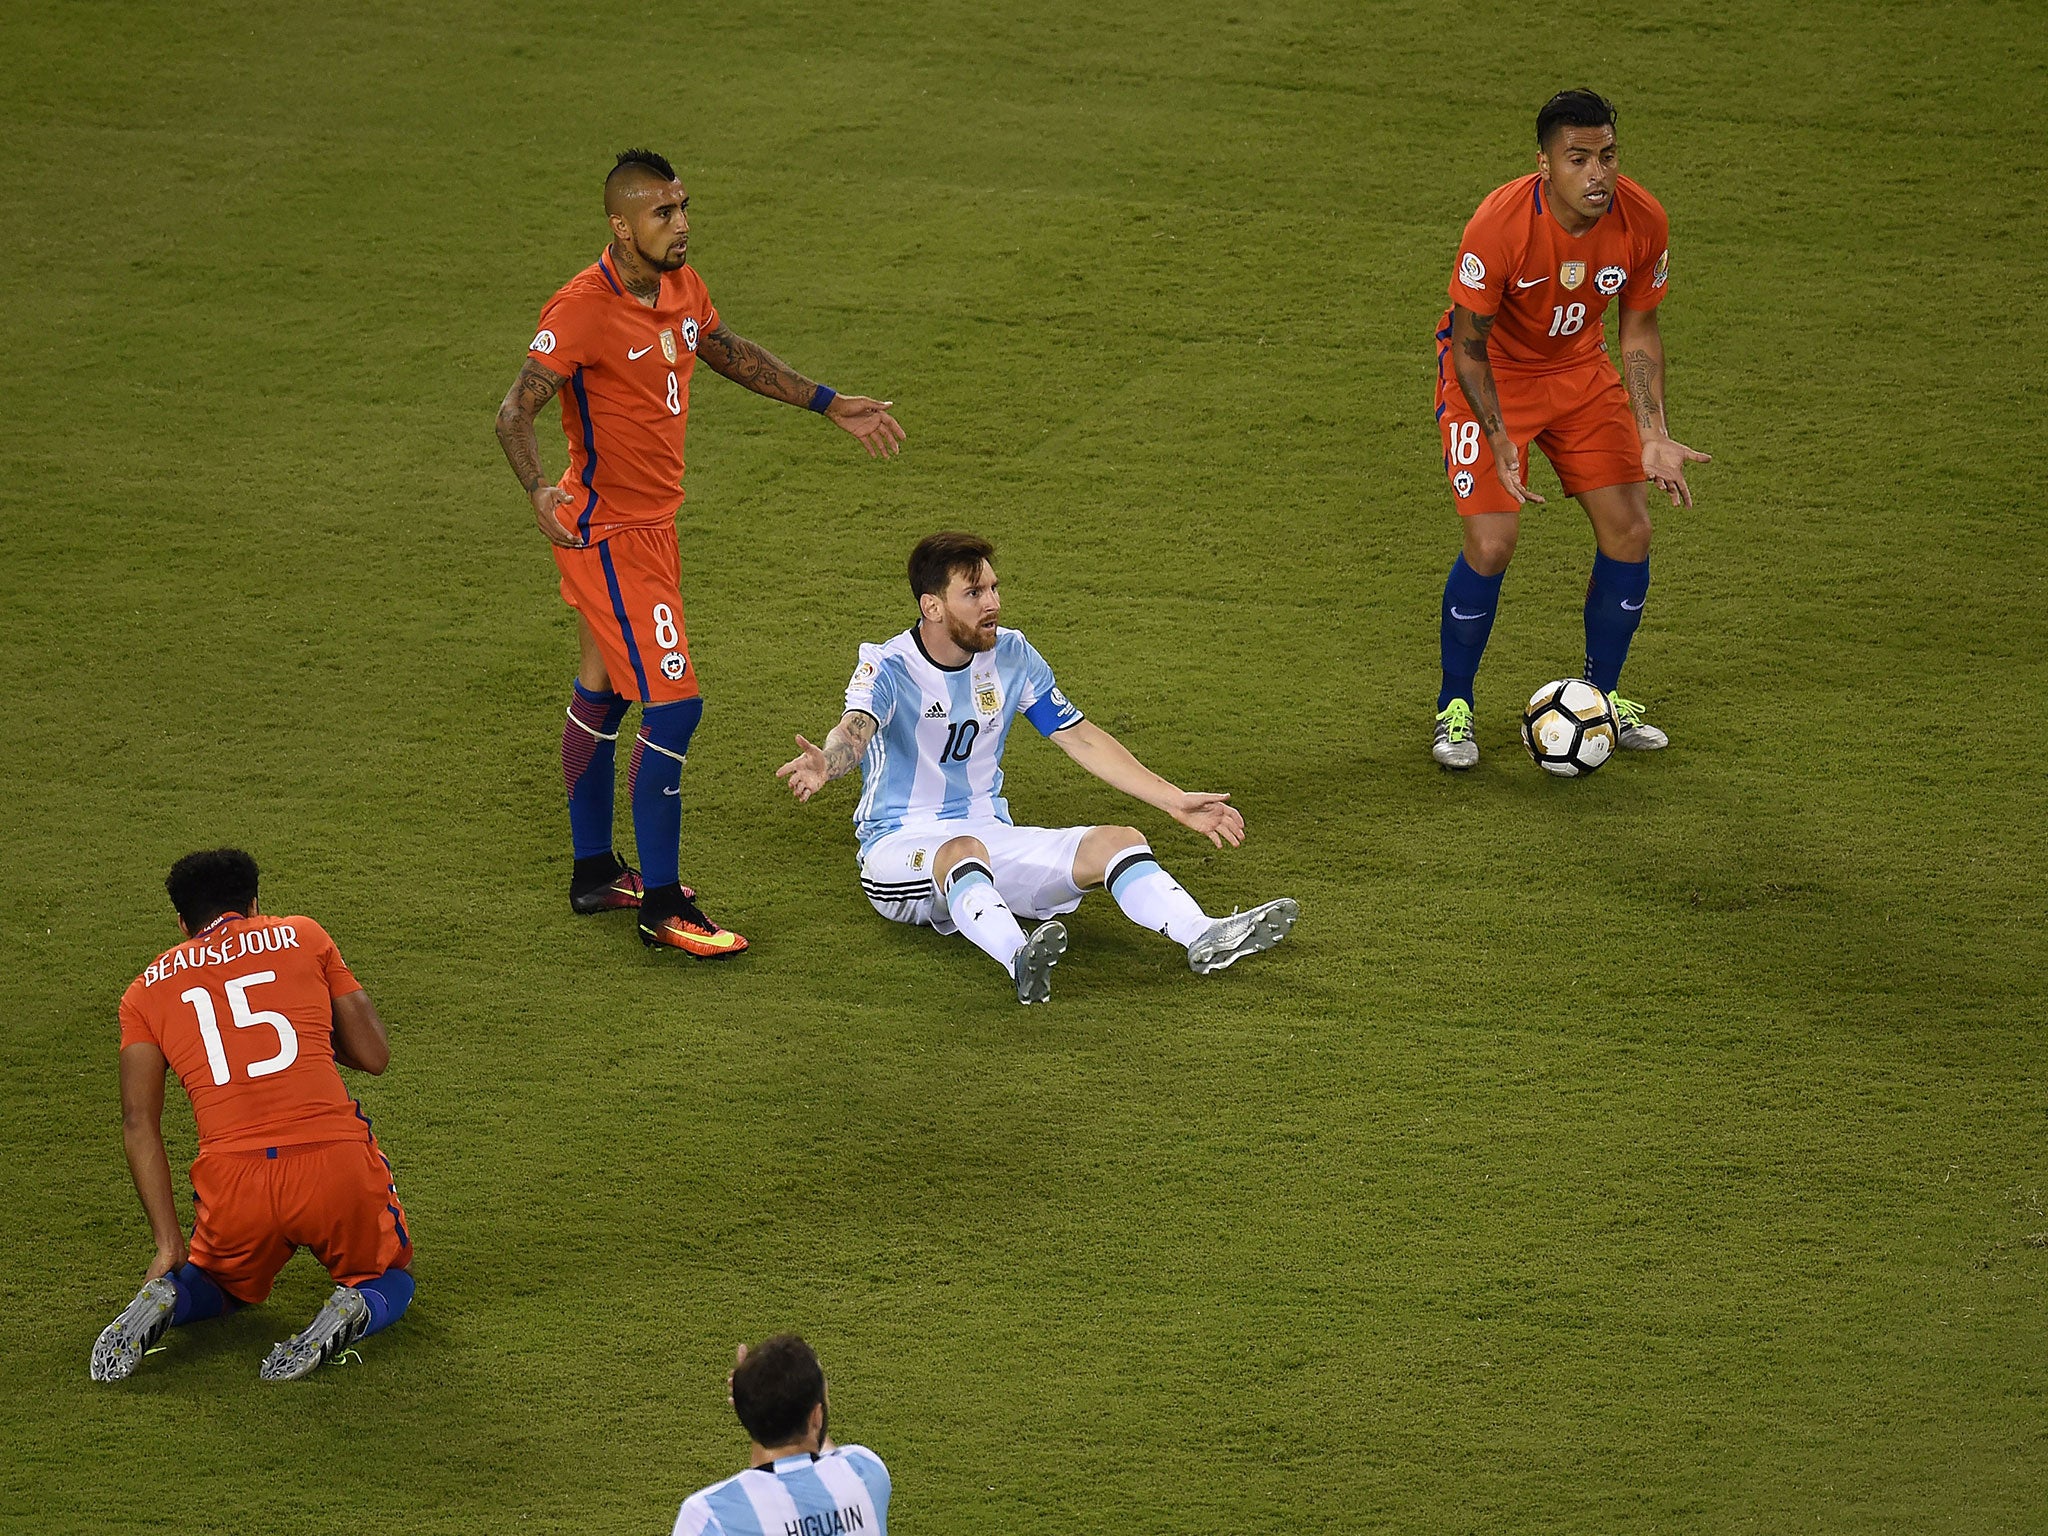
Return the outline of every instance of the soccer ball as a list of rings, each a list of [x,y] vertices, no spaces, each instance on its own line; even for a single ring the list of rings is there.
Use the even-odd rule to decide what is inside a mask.
[[[1568,778],[1589,774],[1606,762],[1616,749],[1618,727],[1607,697],[1591,684],[1578,678],[1548,682],[1535,692],[1522,715],[1521,736],[1534,761],[1547,772]]]

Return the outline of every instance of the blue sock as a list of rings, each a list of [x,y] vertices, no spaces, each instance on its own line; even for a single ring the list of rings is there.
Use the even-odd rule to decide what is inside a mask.
[[[1586,658],[1584,677],[1604,694],[1615,691],[1634,634],[1638,627],[1649,584],[1649,561],[1621,562],[1596,552],[1584,610]]]
[[[679,881],[679,848],[682,811],[680,800],[681,772],[690,740],[703,712],[702,699],[689,699],[645,707],[629,768],[634,827],[643,883],[649,888],[669,886]]]
[[[614,692],[593,693],[578,681],[572,684],[572,695],[563,729],[561,759],[575,858],[584,859],[612,851],[616,738],[629,701]]]
[[[393,1268],[370,1280],[362,1282],[354,1287],[364,1298],[369,1308],[370,1320],[363,1336],[367,1337],[380,1331],[403,1316],[415,1294],[415,1282],[407,1269]]]
[[[1437,708],[1440,713],[1456,697],[1472,702],[1474,682],[1491,630],[1505,572],[1484,577],[1471,568],[1461,553],[1452,567],[1444,590],[1440,633],[1442,680]]]
[[[240,1304],[230,1297],[201,1269],[187,1261],[167,1274],[177,1291],[177,1298],[170,1321],[170,1326],[177,1327],[193,1322],[214,1318],[239,1309]]]

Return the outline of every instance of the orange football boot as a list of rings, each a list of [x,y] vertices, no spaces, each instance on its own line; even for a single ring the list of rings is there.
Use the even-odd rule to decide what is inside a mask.
[[[652,947],[671,947],[699,959],[720,959],[734,957],[749,948],[746,938],[715,923],[696,906],[694,890],[684,885],[645,891],[639,913],[639,931],[643,944]]]

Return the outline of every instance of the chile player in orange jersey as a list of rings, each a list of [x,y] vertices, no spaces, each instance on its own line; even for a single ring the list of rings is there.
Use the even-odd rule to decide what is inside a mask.
[[[307,1328],[273,1349],[259,1367],[263,1381],[293,1380],[404,1314],[414,1293],[408,1223],[369,1121],[343,1084],[336,1063],[380,1075],[390,1057],[384,1024],[327,933],[307,916],[266,917],[256,909],[258,866],[244,851],[221,849],[188,855],[173,866],[165,883],[187,941],[165,952],[130,985],[120,1002],[120,1072],[124,1135],[129,1166],[155,1239],[156,1253],[140,1293],[99,1336],[91,1355],[91,1377],[104,1382],[126,1378],[165,1330],[261,1302],[298,1246],[310,1247],[338,1285]],[[191,1170],[195,1215],[189,1247],[179,1221],[161,1125],[166,1070],[174,1070],[192,1103],[200,1145]]]
[[[1555,95],[1537,114],[1537,172],[1500,187],[1483,201],[1465,231],[1449,292],[1453,303],[1438,325],[1437,413],[1448,480],[1462,518],[1463,547],[1444,588],[1441,624],[1442,678],[1432,755],[1443,766],[1466,770],[1479,760],[1472,722],[1473,686],[1518,534],[1520,506],[1545,500],[1527,487],[1528,445],[1539,446],[1592,523],[1597,547],[1585,605],[1585,677],[1611,699],[1621,747],[1648,751],[1668,745],[1665,734],[1644,722],[1640,705],[1618,697],[1618,679],[1648,591],[1651,534],[1647,486],[1652,481],[1677,505],[1692,505],[1685,465],[1711,459],[1671,438],[1665,421],[1663,348],[1657,318],[1668,276],[1668,220],[1657,200],[1617,170],[1616,109],[1583,87]],[[1608,356],[1601,315],[1618,296],[1620,373]]]
[[[707,918],[680,879],[681,767],[702,711],[698,677],[685,636],[675,515],[680,505],[690,384],[696,360],[761,395],[818,412],[859,440],[874,458],[894,455],[905,435],[882,401],[838,393],[801,375],[724,324],[687,259],[688,196],[668,160],[648,150],[621,153],[605,181],[605,206],[613,238],[597,262],[566,283],[544,308],[526,362],[497,414],[497,433],[559,567],[561,596],[579,615],[580,662],[560,746],[574,855],[569,902],[578,914],[637,907],[641,939],[701,958],[727,958],[746,950],[746,940]],[[629,704],[644,706],[628,773],[639,871],[617,856],[612,841],[615,742]],[[534,417],[559,392],[570,466],[557,482],[542,473]]]

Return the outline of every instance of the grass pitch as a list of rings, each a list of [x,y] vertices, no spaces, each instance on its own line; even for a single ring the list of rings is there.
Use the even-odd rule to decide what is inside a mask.
[[[733,1341],[801,1328],[832,1372],[836,1429],[890,1460],[900,1530],[2021,1531],[2048,1526],[2042,961],[2044,566],[2035,501],[2048,76],[2037,15],[2015,4],[1774,7],[1729,0],[1511,24],[1421,5],[724,7],[52,5],[5,15],[8,374],[0,622],[14,698],[0,792],[0,1125],[17,1233],[1,1266],[0,1524],[26,1531],[652,1531],[744,1454],[721,1389]],[[756,950],[725,969],[643,955],[623,921],[571,921],[554,750],[573,632],[489,424],[543,300],[602,246],[596,184],[613,149],[646,141],[687,169],[697,263],[727,320],[837,386],[896,399],[910,450],[884,467],[820,424],[703,375],[693,402],[684,590],[710,707],[688,774],[685,872]],[[1438,590],[1456,538],[1430,423],[1431,331],[1461,223],[1485,191],[1526,168],[1535,105],[1584,79],[1621,101],[1624,163],[1672,213],[1671,400],[1678,434],[1715,454],[1695,511],[1660,513],[1654,594],[1626,681],[1677,745],[1574,785],[1545,781],[1511,743],[1516,698],[1575,665],[1589,534],[1568,503],[1531,517],[1480,687],[1481,768],[1452,779],[1426,760]],[[93,1387],[85,1356],[149,1255],[120,1154],[114,1061],[118,991],[173,934],[157,881],[176,854],[228,840],[259,854],[266,905],[324,921],[394,1025],[393,1071],[362,1086],[415,1221],[420,1299],[402,1325],[296,1389],[258,1388],[254,1366],[326,1289],[302,1257],[263,1310],[179,1335],[126,1387]],[[828,727],[856,644],[907,623],[900,552],[940,524],[996,538],[1009,607],[1079,703],[1170,778],[1238,796],[1252,840],[1220,855],[1019,739],[1012,802],[1035,821],[1136,820],[1212,907],[1292,893],[1305,915],[1284,949],[1206,982],[1097,898],[1078,914],[1053,1007],[1022,1012],[967,945],[882,925],[855,887],[847,786],[800,810],[769,777],[795,732]]]

